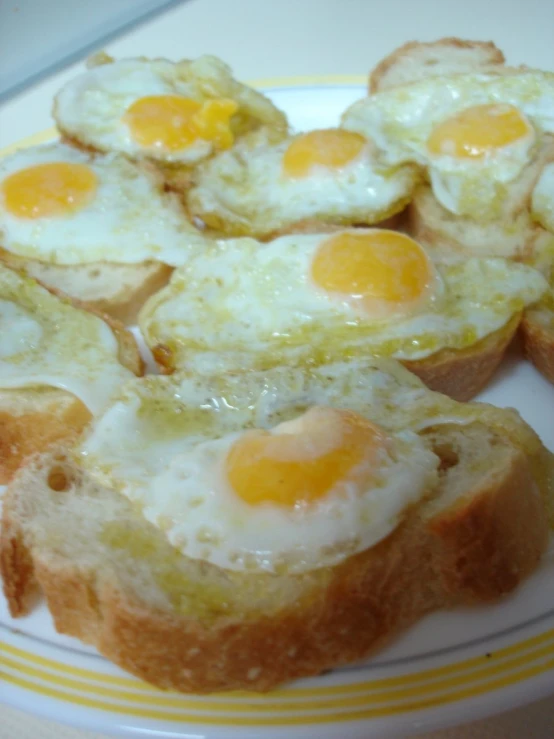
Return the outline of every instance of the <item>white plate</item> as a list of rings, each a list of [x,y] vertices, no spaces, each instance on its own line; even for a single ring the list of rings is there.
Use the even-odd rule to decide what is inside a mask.
[[[161,692],[129,676],[78,641],[55,634],[48,612],[42,605],[31,616],[15,621],[9,618],[4,601],[0,601],[0,696],[4,701],[22,709],[89,729],[126,736],[231,739],[302,737],[317,739],[393,737],[476,719],[554,693],[554,546],[537,573],[511,596],[498,605],[433,614],[419,623],[369,662],[289,685],[267,695],[231,693],[200,697]],[[334,125],[345,107],[364,94],[363,79],[322,78],[267,82],[263,85],[278,106],[284,109],[298,129]],[[516,348],[481,399],[503,406],[515,406],[554,451],[554,389],[528,364],[522,360]],[[21,143],[26,146],[49,135],[45,133]]]

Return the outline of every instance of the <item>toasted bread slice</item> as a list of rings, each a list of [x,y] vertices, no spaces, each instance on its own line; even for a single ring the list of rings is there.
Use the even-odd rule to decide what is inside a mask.
[[[437,200],[428,185],[422,185],[416,190],[414,197],[407,210],[406,229],[415,239],[429,246],[437,258],[468,254],[487,256],[497,256],[524,261],[531,259],[539,232],[528,210],[523,210],[509,218],[500,221],[478,222],[470,218],[455,215],[446,210]]]
[[[170,266],[157,262],[144,262],[140,264],[93,263],[80,265],[56,265],[19,257],[0,248],[0,260],[13,269],[23,270],[47,287],[80,301],[85,307],[108,315],[126,325],[136,324],[139,311],[148,298],[167,284],[173,271]]]
[[[522,330],[525,351],[527,355],[539,370],[550,382],[554,384],[554,311],[551,304],[539,303],[536,308],[526,311],[522,323]]]
[[[517,330],[521,320],[521,312],[511,318],[504,326],[466,349],[444,349],[431,356],[421,360],[401,362],[404,366],[418,376],[430,389],[444,394],[458,401],[469,401],[486,387],[502,360],[507,349]]]
[[[460,74],[483,70],[492,73],[506,62],[501,50],[492,42],[471,41],[450,37],[431,42],[409,42],[398,48],[382,60],[371,72],[369,78],[369,90],[371,94],[393,87],[417,81],[430,76]]]
[[[503,416],[514,435],[533,433],[509,411],[492,409],[496,424],[486,423],[487,410],[474,412],[483,419],[466,425],[438,424],[420,432],[441,460],[439,481],[422,502],[411,507],[393,533],[374,546],[335,565],[293,576],[229,571],[183,556],[121,495],[95,483],[61,452],[39,457],[19,472],[6,494],[0,542],[0,565],[10,612],[15,617],[28,614],[39,591],[43,592],[57,629],[96,646],[101,653],[135,675],[162,688],[198,693],[239,688],[264,691],[284,682],[367,657],[429,611],[463,605],[493,602],[514,589],[536,566],[547,546],[546,487],[537,485],[533,447],[517,443],[501,428]]]
[[[30,454],[46,449],[52,442],[73,436],[85,426],[92,416],[92,410],[76,394],[39,381],[19,387],[10,382],[3,386],[0,378],[0,484],[7,483],[15,471]],[[63,298],[52,291],[46,292],[43,286],[33,285],[32,281],[19,278],[21,282],[20,289],[30,295],[37,294],[33,300],[38,318],[41,311],[52,312],[63,306],[64,313],[74,312],[70,330],[81,330],[86,338],[91,316],[79,301],[74,300],[67,304],[68,298]],[[128,372],[120,372],[122,381],[125,377],[139,376],[143,374],[144,364],[133,336],[117,321],[96,311],[97,318],[109,328],[117,342],[117,358],[112,359]],[[72,342],[76,352],[86,349],[86,342],[80,346],[68,330],[66,342]],[[60,355],[57,373],[62,380],[67,364],[67,359]],[[11,301],[12,295],[6,293],[0,280],[0,297]],[[39,371],[41,361],[39,356],[35,362]],[[24,368],[18,369],[17,364],[14,371],[24,373]],[[2,267],[4,274],[11,272]],[[87,366],[87,360],[83,358],[83,365]],[[44,351],[49,351],[49,347],[44,347]],[[69,378],[74,374],[70,370]],[[64,329],[61,325],[62,337]]]

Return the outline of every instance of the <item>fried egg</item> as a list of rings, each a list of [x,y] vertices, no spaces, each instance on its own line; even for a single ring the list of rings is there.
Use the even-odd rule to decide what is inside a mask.
[[[382,161],[389,165],[415,161],[426,169],[436,198],[450,212],[484,221],[499,218],[508,188],[533,161],[544,134],[554,132],[554,72],[515,70],[502,75],[466,74],[430,78],[370,96],[354,104],[343,114],[342,123],[344,128],[373,139],[379,148]]]
[[[176,196],[163,192],[163,187],[156,175],[116,154],[94,156],[59,143],[20,150],[0,161],[0,247],[19,256],[53,264],[71,265],[103,261],[115,263],[134,264],[152,260],[174,266],[185,262],[190,249],[204,247],[205,239],[188,220]]]
[[[554,234],[554,162],[545,167],[534,189],[532,197],[531,210],[533,217],[546,229]]]
[[[198,254],[174,273],[169,285],[145,303],[139,318],[143,335],[157,357],[171,366],[185,366],[194,371],[214,373],[247,368],[265,369],[279,365],[319,364],[344,358],[374,355],[409,360],[424,358],[444,348],[463,349],[505,325],[512,316],[541,297],[547,286],[542,274],[530,267],[497,258],[477,258],[434,264],[423,247],[405,234],[381,229],[355,229],[332,234],[288,235],[264,244],[248,238],[223,241],[208,253]]]
[[[356,133],[334,128],[306,132],[272,145],[265,137],[255,136],[247,137],[231,149],[218,155],[205,164],[196,175],[196,184],[188,194],[189,210],[209,225],[227,234],[264,237],[274,232],[289,229],[306,221],[346,225],[358,223],[373,224],[398,212],[407,204],[418,179],[418,169],[409,163],[386,168],[375,161],[374,148],[370,141]]]
[[[101,418],[95,420],[74,453],[79,463],[98,481],[128,497],[149,521],[164,532],[171,544],[185,555],[231,571],[260,571],[295,574],[334,565],[384,539],[400,523],[408,507],[430,492],[438,481],[438,458],[414,431],[404,429],[387,409],[412,400],[424,392],[419,385],[405,387],[377,367],[337,365],[320,374],[287,369],[244,377],[220,376],[198,380],[189,376],[155,377],[127,384]]]
[[[33,280],[0,265],[0,386],[3,390],[30,387],[48,387],[62,389],[76,396],[94,414],[99,413],[121,385],[133,377],[133,373],[118,362],[118,343],[110,327],[94,314],[74,308],[67,302],[56,297]]]
[[[184,60],[175,63],[164,59],[127,59],[115,61],[104,55],[99,66],[94,66],[65,85],[55,98],[54,115],[60,131],[83,145],[104,152],[121,152],[133,158],[147,158],[166,163],[193,165],[217,151],[230,147],[237,136],[262,125],[286,133],[287,119],[264,95],[236,81],[227,65],[215,57],[203,56],[194,61]]]

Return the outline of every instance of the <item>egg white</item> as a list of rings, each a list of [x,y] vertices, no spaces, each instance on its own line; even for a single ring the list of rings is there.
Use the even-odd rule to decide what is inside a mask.
[[[134,374],[118,362],[118,343],[111,329],[98,317],[86,311],[77,309],[53,295],[29,278],[0,265],[0,333],[2,337],[0,344],[0,389],[11,389],[30,387],[50,387],[65,390],[79,398],[92,413],[99,413],[121,384],[132,378]]]
[[[348,130],[354,131],[374,140],[379,148],[382,160],[387,163],[417,162],[428,170],[434,193],[443,206],[455,214],[473,216],[477,219],[498,218],[500,203],[505,193],[504,186],[518,177],[533,158],[535,146],[541,135],[554,132],[554,73],[531,70],[500,75],[472,74],[428,78],[412,84],[381,92],[358,101],[343,114],[342,125]],[[440,123],[467,108],[490,103],[505,103],[515,106],[529,121],[533,130],[520,140],[497,151],[484,159],[464,160],[441,156],[432,156],[427,149],[427,142],[432,131]]]
[[[326,389],[322,380],[313,380],[301,387],[303,377],[288,375],[292,383],[282,382],[279,375],[260,375],[235,384],[235,394],[222,387],[227,380],[215,377],[196,382],[188,376],[150,377],[146,381],[128,383],[105,414],[93,424],[76,451],[77,460],[101,483],[121,492],[140,508],[144,517],[164,532],[170,542],[186,556],[209,562],[223,569],[295,573],[335,564],[383,539],[398,525],[407,506],[419,499],[436,483],[438,459],[414,432],[407,430],[390,431],[394,451],[382,453],[375,467],[375,482],[358,491],[348,486],[330,491],[324,499],[306,506],[287,509],[271,503],[255,506],[245,503],[231,489],[222,468],[228,449],[244,430],[258,424],[271,428],[277,415],[289,420],[317,402],[352,408],[379,423],[385,397],[391,402],[390,377],[377,370],[364,376],[365,393],[361,401],[354,393],[341,397],[344,386],[340,378]]]
[[[166,163],[193,165],[209,156],[215,149],[210,141],[199,139],[182,150],[168,151],[158,147],[145,147],[134,140],[124,118],[129,106],[143,97],[161,95],[178,95],[201,102],[220,97],[235,99],[243,108],[243,115],[259,116],[259,122],[286,128],[286,118],[262,94],[235,81],[228,66],[213,56],[202,56],[196,60],[175,62],[164,59],[125,59],[93,67],[66,84],[56,96],[54,106],[54,116],[60,129],[84,144],[105,152],[114,151],[124,153],[134,158],[146,157]]]
[[[374,318],[361,312],[352,304],[322,290],[311,282],[311,263],[317,248],[329,235],[283,236],[265,245],[251,239],[237,239],[221,242],[210,252],[196,256],[186,265],[175,272],[169,285],[146,303],[138,319],[149,347],[164,345],[170,349],[177,367],[185,365],[194,371],[215,373],[252,367],[261,369],[282,364],[319,363],[367,354],[403,359],[420,359],[445,348],[464,348],[502,327],[517,311],[539,299],[546,289],[545,279],[535,269],[498,258],[474,258],[435,265],[437,278],[435,287],[426,300],[407,315]]]
[[[117,154],[94,156],[59,143],[20,150],[0,161],[0,246],[16,255],[52,264],[70,265],[104,261],[127,264],[135,264],[151,260],[174,266],[185,263],[191,249],[205,247],[205,238],[188,220],[182,207],[176,196],[164,192],[156,176]],[[16,216],[7,210],[2,192],[2,182],[12,174],[26,168],[53,162],[63,162],[86,165],[96,174],[98,185],[94,198],[86,206],[68,215],[27,219]]]
[[[274,145],[259,137],[250,137],[240,142],[231,149],[219,154],[203,166],[197,175],[195,185],[187,195],[190,211],[211,225],[215,225],[230,233],[263,236],[308,219],[349,224],[356,223],[375,223],[401,210],[408,200],[418,180],[418,170],[410,165],[384,168],[375,161],[372,146],[369,142],[357,158],[338,170],[316,166],[307,177],[290,177],[283,169],[283,156],[293,140],[292,137]]]

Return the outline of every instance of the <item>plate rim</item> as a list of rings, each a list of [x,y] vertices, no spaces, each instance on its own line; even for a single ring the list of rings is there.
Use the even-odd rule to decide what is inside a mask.
[[[524,667],[526,655],[534,654],[536,675],[528,677],[507,677],[504,685],[483,690],[479,689],[468,699],[478,701],[473,708],[472,718],[481,718],[506,709],[506,692],[523,685],[527,688],[523,696],[517,694],[518,700],[509,705],[514,707],[547,695],[554,691],[554,613],[547,620],[547,630],[514,642],[496,651],[497,655],[505,656],[516,662],[515,667]],[[305,730],[323,729],[325,725],[344,728],[346,736],[355,736],[350,729],[354,730],[356,722],[362,721],[365,727],[388,717],[400,720],[383,732],[382,723],[378,726],[381,736],[399,736],[399,731],[414,730],[411,719],[420,717],[429,710],[435,711],[438,716],[426,717],[424,729],[429,729],[456,723],[464,719],[459,715],[465,698],[454,698],[434,704],[428,700],[423,708],[414,708],[404,711],[395,711],[381,716],[356,718],[346,713],[341,719],[315,721],[311,718],[296,725]],[[394,684],[389,681],[407,684],[410,678],[431,673],[445,677],[467,663],[486,666],[488,658],[484,655],[467,659],[460,659],[442,666],[388,678],[336,685],[329,685],[322,688],[289,688],[279,689],[268,695],[279,696],[314,697],[319,691],[326,700],[338,693],[337,687],[348,688],[363,696],[364,682],[369,692],[379,690],[379,684]],[[367,84],[367,75],[342,75],[313,75],[274,77],[252,80],[246,83],[267,93],[304,88],[314,89],[335,88],[343,89],[356,88],[363,94]],[[109,723],[106,716],[117,716],[111,711],[94,707],[90,709],[96,718],[93,722],[97,730],[115,732],[128,736],[134,736],[139,732],[152,736],[164,737],[177,735],[160,729],[146,729],[124,723],[124,717],[132,714],[119,713],[120,721]],[[0,667],[8,661],[18,663],[19,667],[11,667],[12,671],[20,670],[22,674],[36,669],[32,663],[44,666],[47,662],[56,663],[52,659],[41,657],[39,651],[28,651],[4,642],[0,636]],[[83,670],[74,663],[60,662],[61,668],[50,665],[54,672],[66,672],[74,677],[82,672],[89,672],[92,680],[100,685],[103,681],[135,689],[142,684],[151,692],[156,689],[131,676],[106,681],[107,673]],[[0,149],[0,156],[5,156],[17,150],[54,140],[59,134],[54,126],[14,142]],[[58,721],[63,714],[63,706],[74,705],[68,698],[52,698],[50,703],[44,704],[42,711],[33,706],[32,711]],[[84,713],[71,718],[65,717],[65,721],[72,725],[90,729],[91,724]],[[32,688],[22,687],[22,702],[13,699],[6,703],[28,711],[28,706],[24,705],[24,697],[32,695]],[[498,660],[490,660],[483,674],[496,676],[496,682],[500,681]],[[187,725],[202,729],[217,726],[222,730],[233,726],[204,721]],[[249,724],[251,728],[263,730],[266,737],[272,735],[270,726],[262,723]],[[245,700],[249,703],[266,701],[268,697],[257,694],[246,695]],[[273,723],[275,729],[290,730],[294,725],[285,723]],[[7,629],[13,632],[9,638],[17,641],[17,630],[6,624]],[[175,694],[168,694],[175,697],[166,699],[186,703],[186,699]],[[53,642],[47,642],[47,648],[55,652],[60,646]],[[245,735],[249,725],[233,724],[241,727],[241,735]],[[183,719],[179,718],[175,723],[171,722],[174,730],[179,728]],[[548,678],[551,672],[553,679],[551,686],[542,677]],[[5,672],[0,679],[0,684],[7,681]],[[209,707],[212,695],[203,700]],[[192,696],[192,703],[198,702],[198,696]],[[179,732],[178,736],[185,737],[189,734]],[[467,649],[469,645],[462,645],[458,648]],[[183,727],[184,731],[192,730],[186,728],[186,722]],[[474,673],[468,672],[468,679]],[[349,694],[343,690],[349,701]],[[530,628],[523,625],[521,629]],[[80,659],[76,654],[76,661]]]

